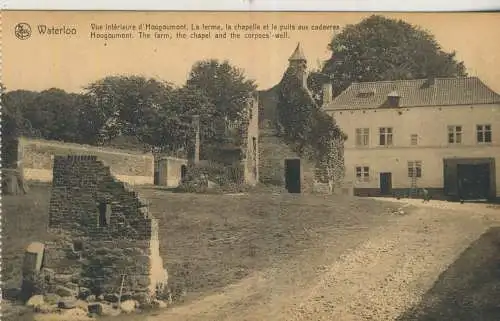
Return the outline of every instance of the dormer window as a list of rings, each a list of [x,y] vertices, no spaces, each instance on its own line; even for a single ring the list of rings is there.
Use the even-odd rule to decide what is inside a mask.
[[[367,89],[362,89],[358,92],[357,97],[362,98],[366,98],[373,97],[375,95],[375,91],[374,89],[366,88]]]
[[[400,107],[400,95],[396,91],[392,91],[394,92],[389,93],[387,97],[387,107],[391,108]]]

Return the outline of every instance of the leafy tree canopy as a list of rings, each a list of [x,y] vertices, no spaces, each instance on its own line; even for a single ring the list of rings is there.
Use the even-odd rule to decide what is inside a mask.
[[[79,95],[66,92],[60,89],[52,88],[41,92],[37,92],[22,90],[17,90],[5,93],[3,97],[5,117],[5,122],[11,122],[12,136],[24,135],[32,137],[69,141],[77,141],[79,137],[78,129],[79,117],[79,109],[78,107]]]
[[[155,79],[148,79],[144,77],[136,76],[109,76],[92,83],[85,88],[85,94],[87,95],[92,108],[94,121],[101,125],[101,141],[108,141],[116,137],[124,135],[136,136],[139,130],[148,120],[155,119],[158,111],[164,106],[169,105],[172,95],[173,87],[167,83],[161,82]]]
[[[391,19],[377,15],[373,15],[356,24],[347,25],[338,35],[334,36],[328,46],[332,53],[331,58],[325,62],[322,73],[333,75],[334,94],[337,95],[353,82],[359,82],[410,79],[421,79],[431,77],[447,77],[466,76],[466,69],[463,62],[457,62],[455,52],[445,52],[438,43],[433,35],[428,32],[401,20]],[[322,77],[314,73],[310,76],[317,79]],[[320,88],[316,87],[311,89],[317,92]]]
[[[238,120],[242,116],[242,112],[246,105],[246,102],[249,96],[257,87],[253,80],[247,79],[242,70],[233,66],[227,61],[221,62],[215,59],[211,59],[198,62],[193,66],[186,84],[188,88],[197,89],[208,97],[215,109],[215,117],[226,117],[231,120]]]
[[[242,112],[247,107],[247,100],[256,87],[253,81],[246,79],[242,70],[232,66],[226,61],[207,60],[196,63],[193,67],[186,85],[180,88],[175,88],[169,83],[146,77],[118,75],[105,77],[89,84],[81,94],[67,93],[59,89],[51,89],[40,92],[20,90],[6,93],[2,92],[5,105],[3,126],[12,137],[23,135],[48,139],[90,144],[120,144],[126,141],[128,145],[138,142],[140,146],[168,152],[177,152],[185,149],[192,139],[192,116],[200,115],[202,147],[211,142],[217,142],[226,134],[213,124],[225,123],[226,117],[230,120],[242,120],[247,114]]]

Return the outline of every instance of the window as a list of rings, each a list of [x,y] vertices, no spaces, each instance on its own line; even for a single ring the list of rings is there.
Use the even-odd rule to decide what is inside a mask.
[[[385,128],[379,128],[379,145],[382,146],[388,146],[393,144],[393,129],[389,127]]]
[[[374,96],[375,92],[375,90],[371,89],[363,89],[365,90],[361,90],[357,93],[357,97],[362,98],[369,98]]]
[[[99,215],[98,226],[100,227],[104,227],[108,226],[110,222],[111,212],[111,204],[109,204],[105,202],[100,202],[99,205]]]
[[[448,143],[453,144],[461,144],[462,142],[462,126],[448,126]]]
[[[491,143],[492,141],[492,134],[491,125],[477,125],[476,127],[477,141],[479,143]]]
[[[416,134],[412,134],[411,137],[411,145],[418,145],[418,135]]]
[[[83,242],[80,240],[77,240],[73,241],[73,251],[77,252],[82,251],[83,251]]]
[[[360,181],[365,182],[369,181],[369,167],[367,166],[357,166],[356,169],[356,177],[357,181]]]
[[[356,146],[368,146],[369,144],[369,129],[367,128],[357,128],[355,133],[356,139]]]
[[[408,177],[415,177],[420,178],[422,175],[422,165],[421,161],[409,161],[408,164]]]

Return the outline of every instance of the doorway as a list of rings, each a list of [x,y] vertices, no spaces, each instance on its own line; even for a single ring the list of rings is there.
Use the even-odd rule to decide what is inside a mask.
[[[301,163],[300,159],[285,159],[285,184],[286,188],[289,193],[301,193]]]
[[[458,194],[461,199],[488,199],[490,195],[490,166],[486,163],[480,164],[457,164],[458,188]]]
[[[380,194],[383,195],[390,195],[392,191],[392,173],[388,172],[384,172],[386,173],[380,173]]]
[[[187,166],[185,165],[181,165],[181,182],[184,182],[186,178],[187,174]]]
[[[157,170],[155,170],[154,175],[154,185],[160,185],[160,172]]]

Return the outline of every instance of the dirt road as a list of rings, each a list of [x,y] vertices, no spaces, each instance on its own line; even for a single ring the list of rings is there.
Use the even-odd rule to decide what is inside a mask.
[[[407,215],[395,216],[383,227],[333,230],[323,234],[324,243],[301,254],[289,261],[274,262],[270,267],[226,288],[221,292],[187,304],[159,312],[156,316],[147,317],[149,321],[180,320],[260,321],[325,320],[394,320],[420,301],[436,280],[461,254],[491,226],[496,224],[500,210],[487,208],[483,205],[429,203],[413,202],[418,208]]]

